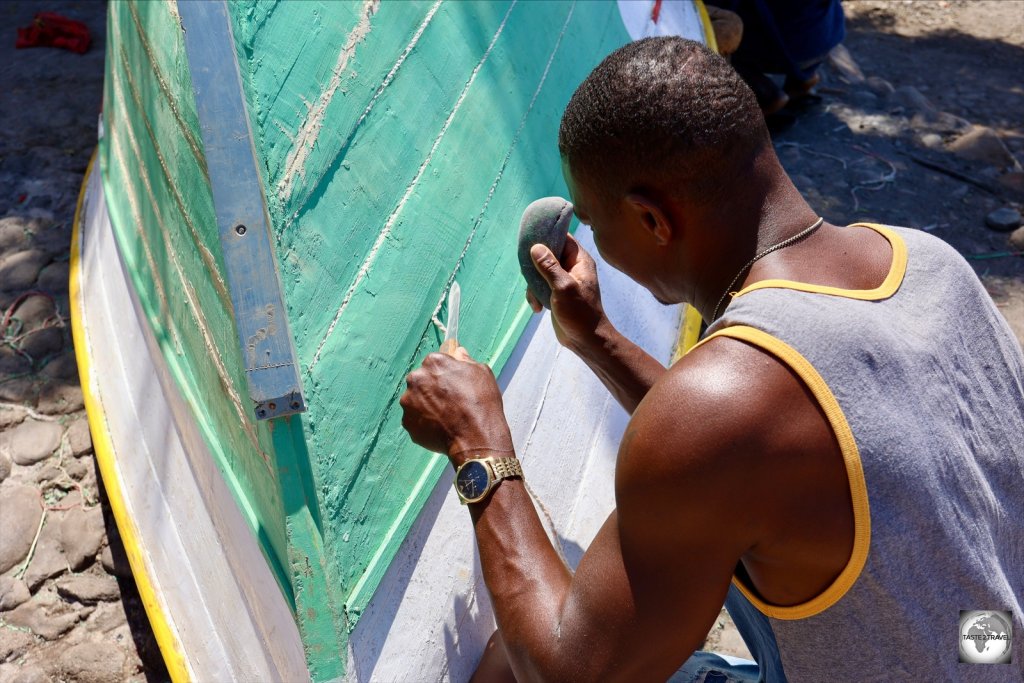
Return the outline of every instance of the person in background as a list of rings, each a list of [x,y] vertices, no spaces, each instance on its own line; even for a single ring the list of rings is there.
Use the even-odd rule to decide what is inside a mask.
[[[730,59],[733,66],[753,91],[766,117],[776,114],[791,102],[807,98],[820,79],[817,70],[832,48],[841,43],[845,35],[845,17],[839,0],[708,0],[708,5],[733,12],[739,16],[743,24],[742,40]],[[786,77],[783,86],[779,87],[768,74],[778,74]]]

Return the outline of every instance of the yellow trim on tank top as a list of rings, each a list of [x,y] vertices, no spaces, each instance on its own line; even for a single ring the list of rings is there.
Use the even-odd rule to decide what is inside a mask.
[[[767,279],[756,282],[742,289],[732,297],[735,298],[759,289],[774,288],[782,288],[844,297],[854,299],[875,301],[891,297],[899,288],[905,275],[907,263],[907,249],[904,241],[896,232],[884,226],[870,223],[855,223],[849,227],[865,227],[873,230],[882,235],[890,243],[893,253],[891,266],[885,279],[877,288],[865,290],[855,290],[780,279]]]
[[[722,329],[705,338],[697,346],[703,345],[715,337],[728,337],[749,343],[771,354],[794,371],[811,391],[824,412],[839,444],[849,481],[854,520],[854,541],[850,559],[833,583],[818,595],[805,603],[791,606],[771,605],[760,598],[737,577],[733,576],[733,583],[756,608],[768,617],[783,620],[800,620],[819,614],[838,602],[856,582],[866,562],[869,550],[871,532],[869,500],[859,451],[845,415],[825,381],[809,361],[792,347],[772,335],[752,327],[737,325]]]

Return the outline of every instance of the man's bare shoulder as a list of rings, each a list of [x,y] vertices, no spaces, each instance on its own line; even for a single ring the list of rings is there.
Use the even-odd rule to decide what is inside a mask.
[[[675,364],[652,388],[633,414],[620,449],[616,477],[617,500],[621,514],[629,515],[631,507],[689,524],[709,507],[720,511],[729,500],[776,500],[796,492],[802,484],[803,461],[817,449],[829,447],[818,442],[830,435],[822,430],[823,416],[806,387],[787,366],[761,350],[737,340],[720,337],[703,344]],[[730,527],[744,529],[749,543],[772,532],[778,526],[762,506],[746,506],[747,512],[729,507]]]
[[[799,407],[785,400],[802,386],[786,366],[761,350],[735,339],[720,336],[695,349],[674,364],[650,390],[635,412],[627,430],[620,453],[620,467],[629,467],[631,458],[643,457],[645,467],[660,466],[667,468],[701,469],[713,465],[717,470],[734,464],[742,467],[744,456],[770,445],[772,424],[787,412]],[[730,456],[727,463],[722,461],[723,456]]]

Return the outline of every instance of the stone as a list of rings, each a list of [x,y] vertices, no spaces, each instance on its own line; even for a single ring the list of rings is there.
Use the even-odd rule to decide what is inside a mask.
[[[119,548],[115,553],[109,545],[102,549],[100,556],[100,562],[105,571],[119,578],[133,578],[131,567],[126,555],[123,549]]]
[[[879,103],[879,97],[872,92],[867,90],[857,90],[851,96],[853,102],[859,106],[868,109],[877,107]]]
[[[0,378],[9,382],[11,378],[26,375],[32,371],[32,363],[30,359],[10,346],[4,346],[0,348]]]
[[[35,592],[49,579],[66,573],[69,568],[68,562],[61,545],[59,521],[53,520],[49,518],[44,526],[35,550],[24,576],[24,580],[28,584],[30,591]]]
[[[0,384],[0,401],[21,403],[31,406],[36,404],[38,397],[39,390],[36,382],[30,377],[21,377],[14,379],[10,379]]]
[[[9,458],[5,454],[0,454],[0,484],[10,475],[12,466]]]
[[[65,335],[63,328],[58,326],[40,328],[26,334],[19,343],[19,349],[33,359],[33,361],[38,362],[64,349]]]
[[[930,149],[938,149],[942,148],[944,143],[942,137],[935,133],[927,133],[922,135],[920,139],[922,145]]]
[[[890,102],[900,105],[909,110],[917,112],[931,112],[936,110],[929,100],[915,88],[911,86],[902,86],[895,89],[889,98]]]
[[[34,295],[26,298],[15,310],[13,315],[22,322],[24,330],[36,329],[55,317],[56,312],[54,303],[49,296]]]
[[[96,609],[85,624],[86,629],[93,633],[106,634],[127,625],[127,615],[122,600],[101,602],[96,605]]]
[[[864,74],[848,49],[845,45],[839,44],[830,51],[827,60],[828,64],[839,74],[842,79],[852,84],[858,84],[862,83],[866,80]]]
[[[22,406],[10,405],[0,406],[0,429],[5,429],[10,426],[20,423],[28,414],[28,410]]]
[[[76,457],[92,452],[93,448],[88,420],[83,417],[69,424],[67,431],[67,437],[72,454]]]
[[[7,251],[12,250],[27,244],[31,233],[28,227],[28,219],[17,216],[8,216],[0,220],[0,251]]]
[[[102,509],[98,507],[87,509],[80,508],[69,510],[61,523],[61,534],[63,549],[71,568],[77,571],[90,564],[100,549],[105,533]]]
[[[0,612],[11,610],[27,601],[30,597],[30,592],[27,584],[23,580],[14,578],[10,576],[0,577]]]
[[[0,626],[0,663],[3,663],[21,658],[35,642],[35,638],[31,633],[11,628]]]
[[[988,214],[985,218],[986,225],[991,229],[1000,232],[1011,232],[1016,230],[1021,224],[1022,217],[1019,211],[1010,207],[1003,207]]]
[[[42,373],[48,377],[56,379],[78,379],[78,371],[77,362],[73,351],[67,351],[48,362],[42,369]]]
[[[59,656],[58,668],[63,676],[79,683],[119,683],[124,680],[125,652],[113,643],[99,641],[82,643],[69,648]]]
[[[974,125],[970,130],[947,144],[947,149],[963,159],[985,163],[998,168],[1006,168],[1015,166],[1016,161],[996,132],[985,126]]]
[[[1024,171],[1010,171],[1000,176],[997,180],[1002,186],[1021,194],[1024,195]]]
[[[53,464],[45,464],[41,468],[37,470],[33,478],[34,482],[41,485],[47,482],[52,482],[60,478],[63,473],[57,465]],[[44,491],[52,487],[47,487],[41,486],[40,488]]]
[[[49,263],[51,258],[46,252],[36,249],[28,249],[12,253],[0,260],[0,288],[7,290],[20,290],[32,288],[43,267]]]
[[[731,11],[708,4],[706,8],[712,27],[719,53],[723,55],[731,55],[738,49],[743,35],[743,22],[739,15]]]
[[[885,98],[892,94],[895,90],[891,83],[883,78],[876,76],[871,76],[866,79],[865,84],[871,91],[875,95],[880,98]]]
[[[0,526],[0,573],[4,573],[22,561],[27,554],[35,537],[42,514],[41,500],[38,491],[31,487],[22,485],[6,486],[0,495],[0,518],[3,522]]]
[[[20,465],[31,465],[50,456],[60,444],[62,433],[61,426],[55,422],[45,421],[28,418],[12,429],[0,434],[0,451],[8,454],[14,462]]]
[[[41,201],[35,205],[34,210],[30,209],[29,213],[35,218],[34,224],[37,228],[33,231],[32,240],[33,246],[56,256],[63,255],[69,251],[70,243],[70,234],[69,227],[53,221],[53,204],[40,197]]]
[[[94,604],[101,601],[114,601],[120,597],[120,591],[116,579],[105,575],[79,574],[63,577],[56,582],[57,593],[66,599],[73,600],[85,604]]]
[[[9,625],[28,629],[34,634],[48,641],[54,641],[69,631],[81,620],[89,616],[95,608],[88,606],[72,606],[59,599],[55,594],[48,591],[42,591],[29,601],[4,614],[4,621]]]
[[[84,397],[81,388],[78,384],[69,384],[62,382],[51,382],[45,385],[40,392],[37,408],[39,412],[46,414],[67,414],[79,411],[84,408]]]
[[[67,473],[73,480],[82,481],[88,474],[91,468],[91,463],[89,459],[85,458],[80,458],[69,461],[63,466]]]
[[[67,291],[69,284],[69,265],[65,262],[54,262],[42,269],[37,280],[37,287],[41,290],[52,293],[63,292]]]
[[[33,665],[22,667],[17,675],[13,677],[9,683],[52,683],[52,679],[41,669]]]
[[[934,118],[932,124],[934,128],[940,132],[950,134],[961,134],[970,130],[974,126],[970,121],[947,112],[938,112]]]
[[[1024,252],[1024,227],[1020,227],[1013,231],[1008,238],[1008,245],[1011,250],[1019,252]]]

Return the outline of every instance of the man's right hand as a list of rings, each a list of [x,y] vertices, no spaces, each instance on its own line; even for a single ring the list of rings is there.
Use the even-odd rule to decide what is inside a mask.
[[[536,269],[552,289],[551,300],[552,320],[557,339],[562,345],[579,354],[585,352],[600,341],[601,328],[609,324],[602,305],[595,261],[570,234],[564,248],[561,263],[548,248],[541,244],[534,244],[530,253]],[[527,288],[527,299],[534,312],[542,312],[542,305]]]

